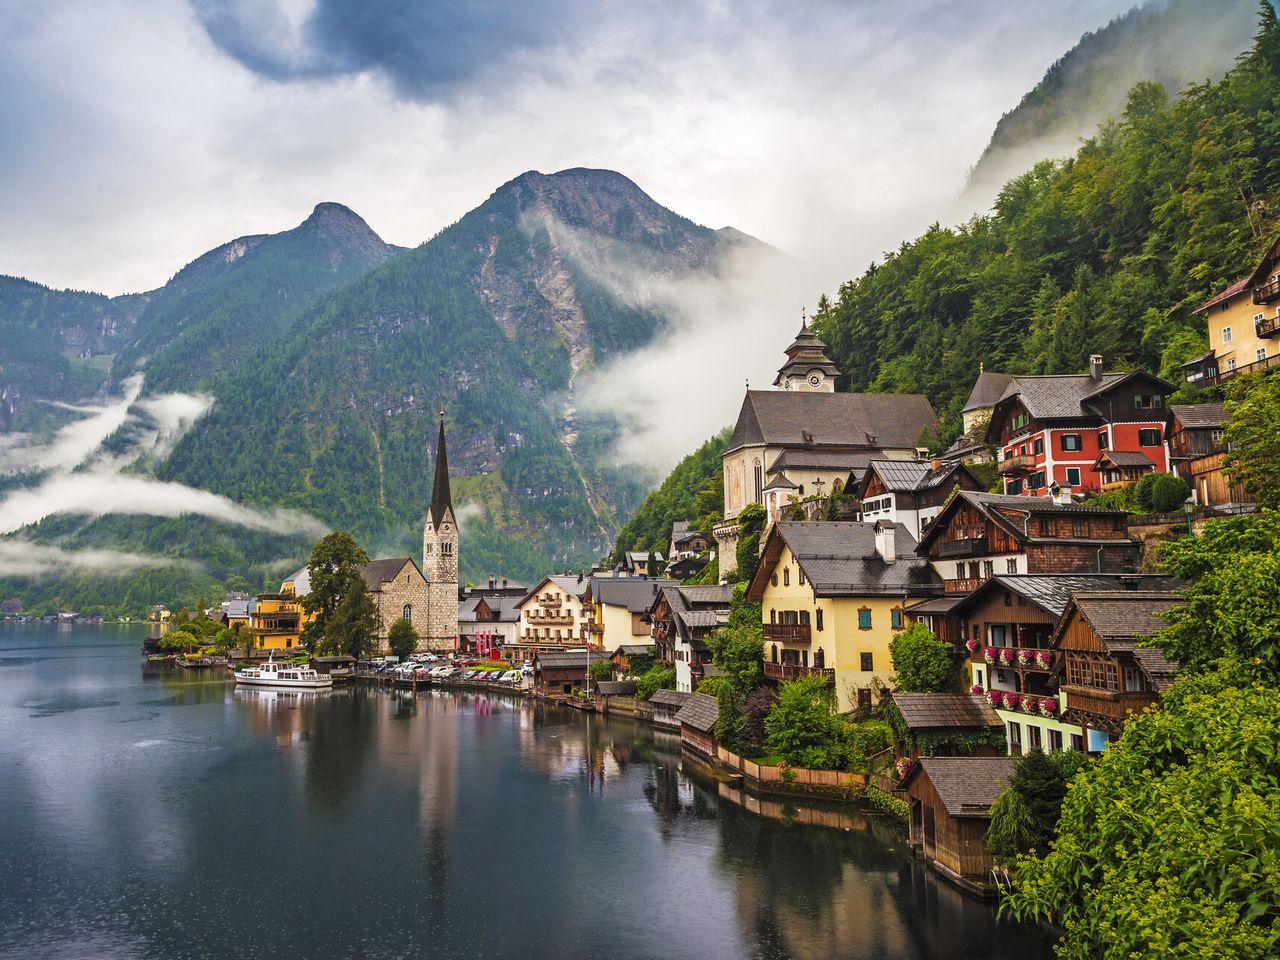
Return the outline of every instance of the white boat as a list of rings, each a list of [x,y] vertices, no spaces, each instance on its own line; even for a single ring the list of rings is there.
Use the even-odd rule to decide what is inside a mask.
[[[305,689],[323,689],[332,687],[333,681],[329,675],[320,673],[312,668],[286,662],[269,661],[258,665],[246,666],[234,673],[237,684],[280,688]]]

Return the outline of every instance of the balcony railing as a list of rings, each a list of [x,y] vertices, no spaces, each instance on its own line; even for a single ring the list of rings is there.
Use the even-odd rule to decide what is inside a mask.
[[[1265,304],[1280,298],[1280,279],[1273,278],[1272,280],[1253,288],[1252,295],[1253,304]]]
[[[944,579],[944,591],[947,593],[968,593],[974,591],[984,582],[984,578],[956,578],[956,579]]]
[[[811,639],[811,629],[809,624],[771,624],[763,624],[763,633],[765,641],[774,641],[798,643],[809,643]]]
[[[988,546],[986,537],[974,537],[947,541],[942,541],[937,544],[936,550],[939,557],[948,558],[983,555],[988,552]]]
[[[1257,336],[1261,338],[1271,338],[1280,335],[1280,315],[1255,322],[1255,331]]]
[[[1213,386],[1238,376],[1256,372],[1274,367],[1280,366],[1280,352],[1261,360],[1238,366],[1233,369],[1220,368],[1216,374],[1211,376],[1206,372],[1203,378],[1194,382],[1207,386]]]
[[[556,613],[550,613],[540,616],[531,616],[528,622],[537,625],[572,625],[576,619],[572,615]]]
[[[998,469],[1000,474],[1009,474],[1023,472],[1033,469],[1036,465],[1036,460],[1034,456],[1030,455],[1017,455],[1006,457],[999,465]]]
[[[971,655],[972,662],[985,663],[993,667],[1005,669],[1034,670],[1044,672],[1051,670],[1053,661],[1052,652],[1045,648],[1021,647],[998,647],[987,645],[979,645]],[[1006,658],[1005,650],[1009,651]]]
[[[828,684],[834,684],[835,678],[834,668],[813,667],[796,664],[764,662],[764,675],[768,678],[777,680],[788,681],[807,676],[821,676],[825,678]]]

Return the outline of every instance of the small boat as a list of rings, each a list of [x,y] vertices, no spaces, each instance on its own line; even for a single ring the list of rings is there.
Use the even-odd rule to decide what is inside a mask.
[[[276,662],[270,660],[262,664],[245,666],[234,674],[237,683],[246,685],[301,689],[322,689],[332,687],[333,681],[331,677],[306,666],[285,662]]]

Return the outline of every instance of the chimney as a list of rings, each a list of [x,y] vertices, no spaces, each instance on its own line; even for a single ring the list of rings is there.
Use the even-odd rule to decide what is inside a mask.
[[[490,590],[494,589],[496,585],[496,577],[493,575],[488,575],[488,586]]]
[[[1099,354],[1092,354],[1089,358],[1089,373],[1091,378],[1096,381],[1101,381],[1103,376],[1103,357]]]
[[[1053,502],[1060,505],[1069,505],[1073,503],[1069,487],[1064,487],[1055,480],[1050,487],[1050,492]]]
[[[940,470],[942,466],[942,460],[935,455],[930,462],[930,467],[931,471],[936,471]]]
[[[508,588],[508,578],[505,576],[503,576],[501,582],[502,588]]]
[[[895,537],[896,523],[886,520],[877,520],[874,525],[874,529],[876,550],[885,564],[893,564],[896,560],[896,548]]]

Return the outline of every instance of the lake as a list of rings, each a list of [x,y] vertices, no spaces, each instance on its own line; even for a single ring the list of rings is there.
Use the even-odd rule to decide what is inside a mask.
[[[237,690],[226,672],[151,670],[139,655],[143,627],[0,626],[0,957],[119,958],[217,957],[810,958],[1041,958],[1052,954],[1041,932],[998,921],[993,908],[958,892],[908,855],[904,830],[893,820],[861,807],[769,800],[730,790],[681,754],[677,738],[630,720],[605,718],[501,695],[439,690],[414,694],[360,688],[315,694]]]

